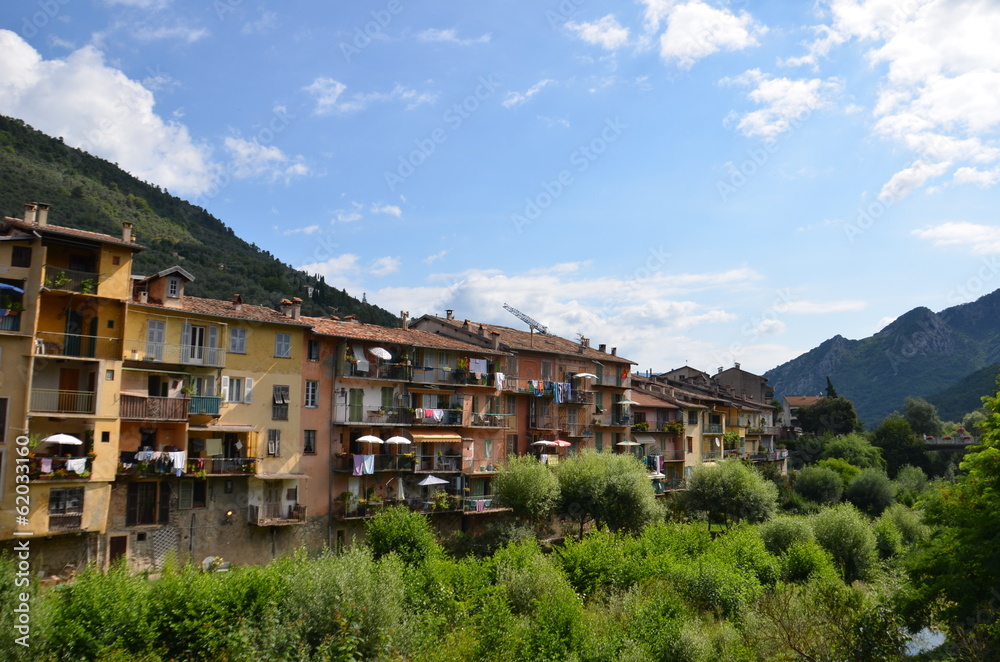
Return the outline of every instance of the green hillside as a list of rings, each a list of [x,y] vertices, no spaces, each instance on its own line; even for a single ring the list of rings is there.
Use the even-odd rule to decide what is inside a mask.
[[[788,395],[821,393],[826,386],[826,377],[830,376],[839,393],[853,401],[859,416],[869,430],[892,412],[901,409],[906,397],[930,397],[947,391],[973,373],[997,361],[1000,356],[1000,289],[973,302],[935,313],[923,307],[911,310],[871,337],[860,340],[850,340],[836,336],[807,353],[769,371],[765,375],[778,393]],[[947,400],[959,409],[962,402],[971,402],[963,412],[953,411],[952,404],[940,414],[947,419],[954,419],[979,406],[978,396],[989,394],[993,389],[991,381],[972,401],[968,399]]]
[[[299,272],[264,250],[239,238],[232,229],[203,209],[174,196],[155,185],[144,183],[108,162],[71,147],[26,125],[23,121],[0,116],[0,214],[21,218],[25,202],[39,201],[51,204],[50,223],[120,236],[122,221],[133,221],[138,243],[145,247],[135,260],[134,273],[147,275],[176,264],[184,267],[197,278],[187,291],[190,295],[227,300],[239,292],[245,302],[274,307],[281,298],[297,296],[303,299],[303,313],[316,316],[357,314],[363,322],[398,327],[398,317],[379,307],[364,303],[319,278]]]
[[[983,406],[982,397],[992,394],[996,389],[996,380],[1000,370],[1000,363],[995,363],[970,374],[954,385],[938,393],[925,398],[936,406],[942,420],[960,421],[965,414]]]

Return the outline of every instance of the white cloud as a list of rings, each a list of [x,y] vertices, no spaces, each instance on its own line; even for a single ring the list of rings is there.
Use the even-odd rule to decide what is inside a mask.
[[[919,159],[906,168],[894,174],[886,184],[881,189],[878,197],[883,200],[897,201],[901,200],[920,187],[929,180],[940,176],[946,172],[950,164],[949,162],[935,163],[930,163]]]
[[[290,177],[306,175],[309,171],[307,166],[300,159],[293,160],[285,154],[278,147],[261,145],[257,140],[249,140],[236,136],[231,136],[224,139],[224,146],[230,157],[228,170],[235,178],[242,179],[257,177],[265,177],[272,181],[283,178],[287,181]]]
[[[176,25],[178,26],[159,26],[155,27],[141,26],[133,30],[130,34],[134,37],[142,41],[179,40],[189,43],[193,43],[209,36],[210,32],[204,28],[194,28],[186,26]]]
[[[487,33],[475,39],[467,38],[459,38],[455,29],[435,29],[431,28],[423,31],[417,35],[418,40],[429,43],[452,43],[463,46],[467,46],[479,43],[488,43],[491,39],[491,34]]]
[[[510,92],[502,103],[503,106],[508,108],[521,105],[537,94],[548,85],[555,83],[553,79],[543,79],[523,93],[514,92]]]
[[[343,83],[327,77],[319,77],[303,89],[314,97],[316,104],[313,111],[314,115],[327,115],[336,112],[348,113],[363,110],[372,104],[393,101],[403,101],[407,110],[411,110],[422,105],[435,103],[438,95],[427,93],[421,93],[398,84],[389,92],[358,93],[345,100],[340,99],[347,87]]]
[[[760,45],[756,38],[766,33],[767,28],[754,20],[746,11],[735,15],[728,10],[715,8],[699,0],[667,6],[660,2],[647,1],[647,24],[659,25],[659,21],[666,17],[667,28],[660,36],[660,56],[665,62],[674,63],[682,69],[690,69],[697,61],[722,50],[737,51]],[[655,21],[650,21],[651,10]]]
[[[604,50],[615,50],[624,46],[628,43],[629,33],[628,29],[620,25],[611,13],[595,22],[589,23],[577,23],[569,20],[566,24],[567,28],[575,32],[585,42],[601,46]]]
[[[277,13],[269,11],[263,11],[257,20],[248,22],[243,25],[241,30],[241,34],[246,35],[261,35],[266,34],[274,29],[277,25]]]
[[[443,258],[448,254],[448,250],[444,249],[437,253],[429,256],[423,259],[423,262],[428,265]]]
[[[934,247],[958,246],[970,248],[972,253],[978,255],[995,255],[1000,252],[1000,227],[966,222],[947,222],[920,230],[913,230],[911,234],[921,239],[933,242]]]
[[[170,4],[170,0],[105,0],[106,4],[113,6],[118,5],[134,7],[145,9],[160,9],[165,7]]]
[[[965,184],[969,183],[977,185],[983,188],[988,188],[993,186],[1000,182],[1000,167],[985,171],[969,167],[962,167],[957,169],[953,177],[953,183],[958,184]]]
[[[777,136],[793,127],[795,123],[817,110],[829,105],[829,98],[841,90],[841,84],[835,80],[774,78],[755,69],[744,72],[740,77],[722,79],[721,84],[755,85],[754,89],[748,94],[748,98],[764,108],[742,114],[731,113],[727,121],[736,123],[736,128],[746,136],[759,136],[767,140],[774,140]]]
[[[398,218],[402,218],[402,211],[399,206],[386,204],[373,204],[370,210],[374,213],[378,213],[390,215]]]
[[[385,276],[396,272],[400,269],[401,262],[400,258],[396,257],[387,256],[376,259],[373,264],[369,269],[369,273],[378,276]]]
[[[0,29],[0,50],[5,54],[0,60],[0,112],[10,116],[29,119],[34,127],[51,135],[63,138],[66,143],[118,164],[133,175],[183,194],[198,194],[209,190],[218,167],[211,159],[211,148],[192,139],[186,126],[175,121],[166,121],[154,112],[155,99],[151,91],[119,70],[106,65],[102,53],[90,45],[76,50],[63,59],[46,60],[14,32]]]
[[[287,229],[282,232],[283,235],[288,236],[299,234],[312,235],[320,230],[320,225],[312,225],[300,228],[295,228]]]

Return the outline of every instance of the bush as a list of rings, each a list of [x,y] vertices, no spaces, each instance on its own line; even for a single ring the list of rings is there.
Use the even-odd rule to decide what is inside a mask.
[[[842,459],[853,465],[862,468],[872,468],[885,469],[885,463],[879,448],[872,445],[862,434],[852,433],[834,438],[825,444],[821,459],[836,458]]]
[[[495,487],[496,495],[503,505],[512,509],[514,515],[530,522],[542,522],[548,519],[558,503],[559,497],[559,483],[555,475],[548,467],[529,455],[511,457],[504,463],[495,478]]]
[[[873,524],[873,529],[876,539],[876,545],[880,558],[887,560],[900,553],[904,547],[901,533],[895,523],[894,519],[883,513]]]
[[[814,535],[809,521],[805,517],[779,516],[759,526],[761,537],[767,550],[774,555],[783,555],[794,542],[806,542],[814,540]]]
[[[813,531],[817,542],[831,554],[844,580],[848,582],[869,577],[875,568],[877,561],[876,541],[875,535],[864,516],[851,504],[841,504],[824,510],[812,518]]]
[[[834,503],[840,500],[843,490],[843,483],[839,474],[831,468],[816,466],[811,466],[801,470],[796,477],[794,488],[797,493],[815,502],[822,504]]]
[[[841,458],[828,458],[818,461],[817,466],[825,467],[836,471],[841,478],[844,490],[862,469]]]
[[[709,525],[714,521],[723,523],[727,528],[738,521],[758,522],[765,521],[773,515],[777,501],[777,487],[762,477],[759,472],[737,460],[728,460],[716,465],[698,465],[687,482],[687,497],[692,510],[708,513]]]
[[[911,465],[905,465],[899,469],[896,478],[896,500],[907,506],[912,507],[920,496],[928,489],[928,480],[927,476],[922,469]]]
[[[883,512],[882,517],[891,519],[901,535],[903,544],[910,547],[926,542],[930,536],[930,528],[922,522],[920,513],[898,503],[891,506]]]
[[[834,562],[829,552],[813,539],[807,540],[797,540],[792,543],[781,559],[782,579],[789,582],[806,582],[812,578],[834,570]]]
[[[365,522],[366,542],[376,560],[390,553],[396,553],[407,565],[418,565],[430,557],[439,554],[441,550],[427,516],[410,511],[406,506],[394,506],[381,511]]]
[[[895,487],[884,471],[877,469],[865,469],[860,472],[851,483],[846,492],[847,499],[858,508],[870,516],[876,517],[892,504],[895,498]]]

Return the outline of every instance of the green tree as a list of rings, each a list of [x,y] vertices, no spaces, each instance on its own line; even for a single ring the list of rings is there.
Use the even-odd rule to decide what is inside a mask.
[[[537,461],[534,457],[525,455],[508,459],[494,479],[495,493],[503,505],[511,508],[515,516],[536,524],[546,521],[555,509],[559,499],[559,482],[554,473],[546,466]]]
[[[914,433],[920,435],[938,436],[942,434],[943,425],[935,406],[922,398],[907,397],[904,402],[903,411],[903,417],[909,425]]]
[[[820,504],[833,503],[840,500],[844,487],[843,481],[839,473],[833,469],[827,467],[811,466],[801,470],[796,477],[794,488],[797,493],[806,498]]]
[[[728,460],[715,465],[698,465],[687,482],[687,496],[689,508],[697,512],[706,512],[710,529],[712,522],[721,522],[728,528],[737,521],[761,522],[770,518],[775,510],[778,496],[777,487],[765,478],[755,469],[747,466],[737,460]]]
[[[826,380],[827,384],[825,391],[828,398],[837,398],[839,397],[832,383],[830,376],[826,376]]]
[[[920,496],[928,489],[928,478],[924,471],[918,467],[909,465],[905,465],[898,470],[895,480],[897,489],[896,493],[896,497],[899,502],[907,506],[912,507]]]
[[[813,405],[799,408],[798,416],[803,432],[821,435],[827,433],[838,435],[861,431],[862,427],[852,402],[846,398],[838,397],[825,397]]]
[[[854,433],[833,438],[827,442],[821,455],[821,459],[836,458],[843,459],[855,466],[862,468],[884,468],[885,464],[880,449],[874,447],[862,434]]]
[[[886,474],[882,470],[870,468],[861,471],[852,481],[845,493],[846,498],[859,509],[871,516],[875,517],[879,515],[895,501],[895,486]]]
[[[441,549],[428,518],[422,514],[413,512],[405,506],[394,506],[383,510],[365,522],[366,542],[376,559],[394,552],[408,565],[417,565],[432,557],[439,555]]]
[[[873,444],[880,448],[890,477],[895,477],[900,468],[905,465],[922,466],[926,464],[926,458],[924,454],[926,446],[923,440],[917,435],[907,419],[896,416],[889,416],[875,431],[873,437]]]
[[[868,522],[860,512],[851,504],[838,504],[822,511],[811,519],[816,541],[832,555],[845,581],[852,582],[858,579],[866,579],[874,569],[877,562],[876,538]]]
[[[825,467],[834,470],[841,477],[844,490],[854,478],[862,469],[840,458],[828,458],[818,461],[817,466]]]
[[[661,514],[646,468],[638,459],[628,454],[615,454],[586,451],[578,455],[569,457],[559,465],[557,472],[560,494],[558,510],[565,517],[579,523],[581,537],[587,521],[593,520],[606,525],[613,530],[637,531]]]

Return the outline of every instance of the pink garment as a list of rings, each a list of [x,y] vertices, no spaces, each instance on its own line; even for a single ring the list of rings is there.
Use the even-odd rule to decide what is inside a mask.
[[[41,458],[41,463],[40,467],[42,473],[48,473],[52,472],[52,458]]]
[[[359,476],[363,475],[364,471],[364,465],[365,455],[355,454],[353,457],[353,476]]]

